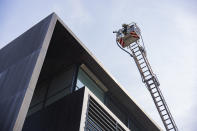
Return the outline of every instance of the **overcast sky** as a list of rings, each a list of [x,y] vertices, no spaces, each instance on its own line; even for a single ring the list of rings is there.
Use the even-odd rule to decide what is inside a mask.
[[[163,128],[163,126],[155,106],[149,93],[141,81],[141,77],[133,60],[118,48],[115,42],[115,35],[111,32],[120,28],[122,23],[136,22],[141,29],[146,48],[149,61],[152,66],[153,70],[158,77],[161,84],[160,87],[178,127],[182,131],[197,131],[197,119],[196,115],[197,109],[197,60],[196,62],[197,55],[196,51],[197,49],[197,0],[137,0],[81,0],[34,0],[30,1],[26,0],[0,0],[0,49],[4,46],[52,12],[56,12],[58,15],[98,59],[103,65],[129,93],[138,104],[159,126]]]

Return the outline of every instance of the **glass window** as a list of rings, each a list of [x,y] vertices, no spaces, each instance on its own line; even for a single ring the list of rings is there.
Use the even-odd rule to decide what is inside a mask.
[[[65,71],[60,72],[60,73],[54,76],[50,84],[47,95],[47,99],[45,105],[46,106],[47,106],[62,98],[68,94],[71,93],[71,89],[73,85],[72,86],[72,81],[74,73],[74,68],[72,68],[74,67],[70,68]]]
[[[104,91],[94,82],[95,81],[91,79],[85,71],[82,70],[84,69],[79,68],[78,76],[77,81],[77,87],[80,88],[85,86],[95,95],[104,103]]]
[[[59,92],[60,92],[66,88],[70,88],[72,86],[73,70],[74,69],[69,69],[69,70],[62,72],[54,76],[50,84],[50,87],[49,88],[47,97],[53,96],[54,95],[58,93]]]
[[[65,88],[65,89],[58,93],[59,94],[54,95],[51,97],[47,98],[45,105],[46,106],[47,106],[59,100],[70,93],[70,89],[69,88]]]
[[[28,112],[28,116],[40,110],[49,105],[62,98],[68,94],[71,93],[71,88],[73,88],[72,81],[74,77],[73,78],[74,72],[74,66],[72,66],[65,70],[63,70],[57,74],[52,77],[54,78],[48,78],[48,80],[43,81],[37,85],[35,90],[33,96]]]
[[[41,84],[35,89],[33,97],[31,104],[32,107],[35,106],[40,103],[44,101],[46,92],[47,92],[48,83],[45,82]]]
[[[42,109],[44,105],[44,101],[46,96],[47,90],[49,83],[48,85],[48,81],[46,81],[42,83],[37,86],[34,92],[33,96],[28,112],[28,116],[34,113],[35,112],[36,112]]]

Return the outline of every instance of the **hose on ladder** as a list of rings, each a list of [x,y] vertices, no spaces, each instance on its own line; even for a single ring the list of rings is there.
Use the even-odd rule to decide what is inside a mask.
[[[132,57],[133,57],[133,55],[123,48],[119,45],[117,41],[116,42],[117,44],[120,49],[121,49]]]

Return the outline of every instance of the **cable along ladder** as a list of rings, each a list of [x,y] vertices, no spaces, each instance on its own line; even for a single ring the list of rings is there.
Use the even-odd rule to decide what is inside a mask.
[[[116,34],[117,39],[116,37],[117,44],[118,46],[132,57],[133,57],[141,76],[143,84],[144,82],[151,95],[156,107],[158,111],[165,128],[166,128],[167,131],[178,131],[178,129],[172,116],[164,98],[161,91],[159,87],[161,85],[160,84],[156,76],[153,72],[146,56],[146,53],[143,41],[139,27],[134,23],[130,24],[122,24],[123,28],[117,31],[114,31]],[[141,38],[143,45],[142,47],[139,43],[139,39]],[[125,49],[126,47],[127,49],[127,50]]]

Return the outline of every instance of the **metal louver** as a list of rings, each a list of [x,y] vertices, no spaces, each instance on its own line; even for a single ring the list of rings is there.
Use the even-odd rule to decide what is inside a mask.
[[[86,120],[86,125],[85,130],[88,131],[127,131],[122,127],[121,127],[119,123],[110,116],[109,113],[104,110],[91,96],[89,97],[88,108]]]

